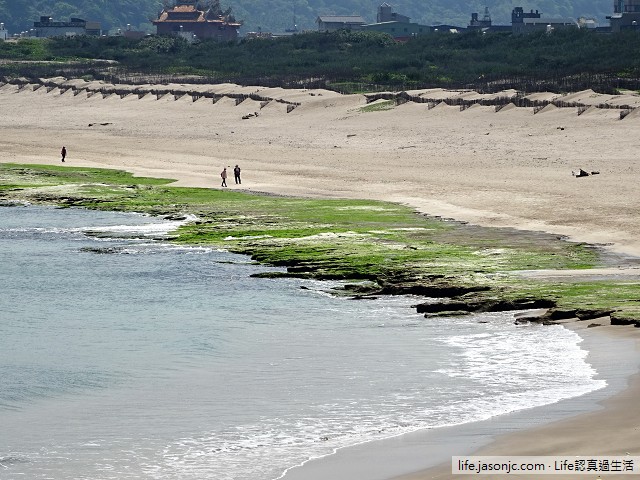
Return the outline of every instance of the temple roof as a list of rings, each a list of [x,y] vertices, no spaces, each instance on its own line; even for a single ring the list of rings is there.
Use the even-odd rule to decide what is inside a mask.
[[[195,22],[210,23],[218,23],[227,24],[233,26],[240,26],[241,23],[225,21],[225,18],[219,17],[211,19],[206,17],[208,12],[196,9],[195,5],[180,4],[173,7],[163,10],[158,19],[152,22],[153,24],[162,23],[191,23]]]

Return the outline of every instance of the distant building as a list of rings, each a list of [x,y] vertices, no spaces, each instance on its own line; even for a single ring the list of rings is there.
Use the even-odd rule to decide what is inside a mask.
[[[395,41],[405,41],[413,37],[424,34],[429,33],[432,29],[428,26],[410,22],[410,17],[393,12],[391,6],[386,2],[379,6],[377,16],[377,23],[364,25],[360,28],[365,31],[373,31],[385,33],[391,36]]]
[[[528,19],[524,19],[523,26],[519,31],[513,33],[528,33],[536,31],[545,31],[550,32],[558,29],[571,28],[579,28],[577,20],[570,18],[558,18],[542,17],[535,19],[534,18]]]
[[[231,14],[231,10],[222,11],[218,0],[176,0],[174,6],[165,8],[152,23],[156,26],[158,35],[171,35],[203,39],[214,39],[220,41],[232,41],[238,39],[238,31],[242,22],[237,22]]]
[[[318,25],[318,31],[329,32],[340,30],[360,30],[363,25],[367,24],[363,17],[359,16],[340,16],[322,15],[317,18],[316,22]]]
[[[88,22],[85,20],[77,18],[71,18],[69,22],[55,21],[49,16],[41,16],[39,21],[34,23],[33,31],[31,35],[40,38],[44,38],[68,36],[87,35],[100,36],[101,32],[101,27],[99,22]]]
[[[481,29],[490,28],[492,25],[492,21],[490,16],[488,7],[485,7],[484,15],[482,19],[479,19],[479,13],[471,13],[471,20],[468,26],[469,29]]]
[[[101,36],[102,34],[101,23],[93,21],[87,21],[85,27],[86,31],[85,34],[89,36]]]
[[[392,22],[410,23],[410,17],[396,13],[392,12],[392,6],[385,2],[378,7],[377,19],[377,23]]]
[[[538,10],[529,12],[524,12],[522,7],[515,7],[512,12],[512,30],[514,34],[519,34],[530,33],[536,31],[551,31],[566,28],[579,28],[576,19],[564,18],[542,17]]]
[[[435,33],[453,33],[451,34],[459,33],[465,30],[465,29],[459,26],[452,25],[446,24],[438,24],[430,26],[430,30]]]
[[[528,13],[524,11],[522,7],[516,7],[512,10],[511,19],[512,26],[518,24],[524,24],[524,19],[529,18],[537,19],[541,18],[541,14],[536,9],[535,14],[533,10]]]
[[[607,18],[610,22],[612,32],[619,32],[625,30],[640,30],[640,0],[614,0],[614,14]]]
[[[8,39],[9,37],[8,31],[5,27],[4,23],[0,23],[0,40],[2,40],[3,41]]]
[[[360,28],[364,31],[372,31],[385,33],[389,35],[396,41],[405,41],[413,37],[431,32],[431,27],[415,23],[395,21],[390,21],[388,22],[383,22],[365,25]]]

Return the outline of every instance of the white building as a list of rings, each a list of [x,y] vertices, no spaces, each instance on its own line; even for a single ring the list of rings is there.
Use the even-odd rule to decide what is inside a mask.
[[[35,37],[41,38],[58,37],[81,35],[86,35],[86,21],[78,18],[71,18],[70,22],[54,21],[49,16],[41,16],[39,21],[34,23]]]
[[[7,29],[5,27],[4,23],[0,23],[0,40],[6,40],[10,37],[9,36]]]

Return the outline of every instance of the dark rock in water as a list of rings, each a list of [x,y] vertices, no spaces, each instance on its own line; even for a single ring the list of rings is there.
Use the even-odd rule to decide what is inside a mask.
[[[352,297],[349,298],[352,300],[376,300],[379,298],[375,296],[363,295],[356,295]]]
[[[593,328],[595,327],[602,326],[602,324],[596,323],[592,323],[588,325],[587,328]]]
[[[164,219],[172,221],[183,221],[187,219],[188,218],[184,215],[180,214],[168,214],[163,217]]]
[[[470,312],[474,311],[474,306],[462,301],[448,301],[450,302],[432,303],[426,303],[415,305],[417,313],[425,313],[430,314],[448,311],[455,311],[453,310]]]
[[[315,270],[315,268],[311,266],[305,265],[298,265],[296,266],[291,266],[287,268],[287,271],[291,273],[307,272],[311,272]]]
[[[381,294],[390,295],[415,295],[436,298],[449,298],[456,297],[470,293],[490,290],[491,287],[483,286],[454,285],[445,283],[443,284],[388,284],[383,286],[380,291]]]
[[[556,306],[554,301],[547,299],[535,299],[527,298],[508,300],[491,298],[487,299],[474,299],[465,300],[455,300],[447,302],[418,304],[415,307],[418,313],[433,313],[456,310],[474,313],[507,311],[543,308],[550,308]]]
[[[463,316],[467,316],[471,314],[471,312],[463,310],[449,310],[447,311],[443,311],[435,313],[426,313],[424,318],[446,317]],[[479,322],[482,323],[487,323],[485,322]]]
[[[377,284],[369,282],[369,283],[350,284],[346,284],[341,287],[344,291],[362,295],[367,294],[380,294],[380,288]]]
[[[521,316],[515,319],[514,325],[520,325],[530,323],[538,323],[543,322],[543,320],[542,315],[533,315],[529,316]]]
[[[299,274],[287,272],[261,272],[259,273],[251,274],[250,277],[253,278],[308,278],[308,275],[297,273]]]
[[[89,253],[102,254],[120,254],[125,253],[121,247],[81,247],[80,251]]]

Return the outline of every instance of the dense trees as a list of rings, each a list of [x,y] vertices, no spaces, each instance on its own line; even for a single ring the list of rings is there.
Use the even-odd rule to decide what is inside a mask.
[[[121,37],[77,37],[42,40],[26,40],[16,43],[0,43],[0,58],[34,60],[75,59],[72,64],[21,64],[0,65],[0,75],[10,73],[31,76],[60,73],[70,68],[84,75],[130,77],[134,75],[201,75],[203,81],[223,81],[269,85],[328,85],[341,90],[382,88],[467,87],[486,89],[508,85],[527,84],[529,88],[616,87],[624,79],[640,79],[640,36],[635,32],[605,35],[578,29],[526,35],[467,33],[461,34],[435,33],[417,37],[406,43],[397,44],[384,34],[359,32],[311,33],[276,39],[247,39],[237,43],[204,42],[190,46],[181,38],[149,36],[137,41]],[[117,66],[97,67],[92,59],[117,60]]]

